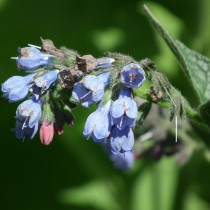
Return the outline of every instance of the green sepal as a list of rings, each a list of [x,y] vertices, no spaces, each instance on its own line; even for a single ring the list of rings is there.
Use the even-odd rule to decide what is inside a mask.
[[[44,102],[46,103],[43,103],[42,110],[42,116],[40,121],[42,122],[46,121],[50,124],[53,124],[55,121],[54,113],[53,112],[51,106],[48,102]]]

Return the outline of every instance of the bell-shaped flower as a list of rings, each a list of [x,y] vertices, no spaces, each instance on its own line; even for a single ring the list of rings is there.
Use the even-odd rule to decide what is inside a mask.
[[[16,136],[17,139],[21,139],[25,138],[29,140],[32,140],[37,132],[38,131],[38,127],[39,123],[38,122],[33,125],[35,126],[31,127],[25,127],[25,126],[24,122],[20,122],[19,120],[16,120],[15,132]]]
[[[134,135],[132,129],[129,127],[127,127],[122,130],[118,129],[115,125],[111,131],[110,136],[110,145],[111,151],[115,154],[119,153],[120,152],[124,152],[131,151],[133,147],[134,143]]]
[[[83,133],[84,137],[88,138],[91,137],[92,137],[93,141],[97,143],[99,143],[105,141],[109,135],[110,134],[111,124],[110,114],[109,114],[111,103],[109,100],[105,105],[100,104],[97,110],[88,116],[87,121],[86,121]]]
[[[41,76],[36,78],[33,82],[30,90],[32,92],[36,95],[37,98],[43,94],[50,86],[52,84],[57,80],[57,75],[59,71],[60,70],[54,70],[50,71]]]
[[[134,127],[138,112],[137,107],[137,105],[135,101],[131,99],[131,89],[129,88],[125,88],[121,89],[119,97],[113,104],[111,109],[111,113],[113,124],[114,124],[120,129],[124,129],[126,126],[130,127]]]
[[[19,48],[18,51],[19,53],[18,57],[13,58],[17,60],[17,62],[18,68],[22,70],[33,70],[41,66],[49,66],[53,64],[50,58],[55,56],[48,54],[40,52],[40,50],[34,47],[26,47],[24,48]]]
[[[128,152],[113,154],[113,152],[110,156],[111,161],[112,160],[114,166],[119,169],[124,170],[128,170],[132,168],[134,163],[134,152],[132,151],[126,151]]]
[[[139,64],[131,63],[123,67],[123,69],[121,71],[121,75],[120,79],[121,83],[125,84],[126,87],[135,88],[139,88],[145,79],[145,73],[143,69]]]
[[[16,112],[17,120],[22,121],[22,119],[28,119],[26,122],[25,126],[33,127],[36,122],[38,122],[41,116],[41,102],[34,99],[34,97],[32,97],[32,98],[25,101],[18,106]]]
[[[92,104],[99,102],[102,98],[104,94],[104,90],[105,86],[109,83],[109,73],[105,73],[98,76],[90,75],[89,75],[83,78],[80,82],[76,83],[75,84],[72,93],[73,98],[78,101],[81,102],[82,106],[87,107],[88,107]]]
[[[26,97],[27,93],[28,94],[30,82],[31,82],[33,78],[36,74],[30,74],[26,76],[14,76],[5,81],[2,85],[2,87],[1,89],[3,93],[3,97],[4,97],[10,101],[8,102],[13,102],[18,101]]]
[[[36,132],[37,132],[39,120],[40,120],[42,112],[41,109],[41,102],[34,99],[34,97],[33,97],[30,99],[25,101],[19,105],[16,111],[16,134],[17,138],[21,138],[26,137],[30,139],[32,139]]]

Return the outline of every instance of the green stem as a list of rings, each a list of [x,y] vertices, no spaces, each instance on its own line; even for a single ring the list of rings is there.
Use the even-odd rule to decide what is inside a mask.
[[[182,95],[181,97],[184,103],[184,107],[186,114],[187,119],[188,119],[195,123],[199,126],[204,129],[209,129],[209,128],[204,121],[197,111],[195,111],[183,97]],[[153,103],[154,103],[159,106],[167,109],[171,109],[171,101],[162,99],[160,101],[156,102],[152,101],[148,89],[142,88],[138,89],[133,89],[136,96],[140,97],[141,98],[149,101]],[[174,91],[176,91],[179,95],[179,93],[174,87]]]

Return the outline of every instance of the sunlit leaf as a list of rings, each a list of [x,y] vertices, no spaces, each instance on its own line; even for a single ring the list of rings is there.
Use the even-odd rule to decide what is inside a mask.
[[[109,209],[115,210],[119,210],[120,208],[116,201],[115,201],[114,197],[112,193],[112,188],[111,184],[107,181],[101,180],[102,181],[97,181],[89,182],[88,184],[84,185],[61,192],[59,198],[60,201],[67,204],[71,204],[79,206],[86,206],[93,207],[97,209],[106,210],[111,210]]]
[[[134,184],[132,202],[133,205],[131,209],[136,210],[142,209],[151,210],[157,209],[166,210],[173,209],[174,196],[176,191],[177,177],[178,173],[178,169],[177,165],[173,159],[163,158],[160,162],[156,163],[140,172],[136,180],[134,180]]]
[[[199,98],[200,103],[204,103],[209,100],[210,96],[210,60],[206,57],[188,48],[182,43],[174,38],[161,26],[159,22],[148,8],[147,6],[144,6],[145,11],[147,16],[157,30],[168,45],[176,57],[180,64],[186,76],[190,81],[192,85],[192,91],[194,91],[196,96],[200,97]]]

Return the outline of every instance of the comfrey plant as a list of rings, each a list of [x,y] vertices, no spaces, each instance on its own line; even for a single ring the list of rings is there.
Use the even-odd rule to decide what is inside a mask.
[[[141,110],[141,106],[137,105],[135,97],[135,89],[140,89],[146,78],[154,80],[154,75],[161,75],[155,71],[154,64],[151,71],[151,67],[153,63],[147,59],[137,62],[131,57],[115,53],[107,53],[106,57],[99,58],[95,58],[91,55],[80,56],[77,52],[63,48],[60,49],[56,48],[51,40],[42,40],[42,47],[31,45],[28,47],[18,49],[18,56],[12,58],[16,60],[18,68],[26,72],[27,76],[14,76],[10,78],[2,84],[2,88],[3,96],[10,102],[15,102],[28,98],[19,105],[16,112],[15,134],[18,139],[33,139],[39,129],[41,143],[47,145],[51,143],[55,132],[60,135],[63,133],[65,124],[74,125],[74,119],[72,109],[80,104],[87,109],[93,104],[97,104],[98,108],[88,117],[84,127],[83,136],[88,139],[91,137],[94,142],[104,144],[110,156],[116,166],[126,169],[132,166],[134,158],[134,135],[135,127],[139,120],[143,115],[139,114]],[[170,89],[169,84],[164,78],[163,81],[167,83],[164,87]],[[161,79],[153,82],[159,88],[158,84]],[[154,97],[156,89],[150,95]]]
[[[209,124],[208,98],[210,89],[202,90],[200,86],[196,88],[197,77],[192,76],[192,80],[195,85],[195,89],[203,103],[199,108],[199,112],[195,111],[183,97],[178,90],[174,88],[163,74],[158,72],[155,64],[148,59],[137,61],[131,57],[117,53],[106,53],[106,57],[95,58],[91,55],[80,55],[75,51],[64,48],[59,49],[55,47],[52,40],[42,40],[42,46],[38,47],[33,45],[23,48],[18,48],[18,56],[12,58],[16,60],[18,68],[26,72],[26,76],[14,76],[10,78],[2,84],[3,97],[10,102],[14,102],[25,100],[17,107],[16,114],[15,134],[18,139],[25,139],[32,140],[39,129],[41,143],[45,145],[50,144],[55,133],[61,135],[64,131],[65,124],[72,126],[75,122],[73,114],[73,109],[80,104],[87,109],[92,105],[96,104],[97,108],[94,112],[90,114],[86,121],[83,133],[84,137],[102,145],[105,149],[116,167],[123,169],[128,169],[132,167],[134,159],[140,157],[142,153],[138,152],[138,143],[153,136],[155,138],[154,132],[149,131],[141,132],[141,127],[151,110],[152,103],[170,110],[169,115],[170,120],[175,119],[175,127],[174,131],[176,143],[178,138],[177,128],[178,124],[177,118],[188,118],[201,127],[207,129]],[[182,44],[177,41],[172,39],[162,28],[146,7],[145,8],[146,13],[167,41],[179,59],[183,56],[181,60],[190,75],[194,75],[185,54],[187,48]],[[153,145],[156,156],[162,155],[162,151],[166,151],[162,143],[156,141]],[[194,57],[202,59],[201,54]],[[192,57],[194,54],[188,49]]]

